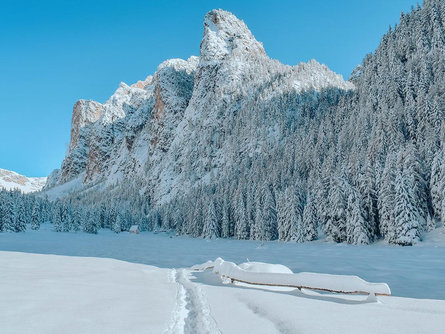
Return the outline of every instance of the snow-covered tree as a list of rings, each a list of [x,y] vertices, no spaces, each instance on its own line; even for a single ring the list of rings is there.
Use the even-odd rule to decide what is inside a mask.
[[[203,238],[210,239],[218,238],[219,236],[219,230],[216,213],[215,202],[212,200],[209,204],[206,217],[205,220],[202,235]]]
[[[303,213],[302,221],[302,225],[303,235],[305,241],[311,241],[316,239],[318,235],[317,230],[317,218],[316,214],[317,210],[313,196],[311,193],[309,193]]]
[[[356,192],[352,190],[349,194],[346,212],[346,224],[347,242],[351,244],[370,244],[370,239],[369,230],[367,227],[366,217],[366,213],[361,202],[360,195]]]
[[[34,202],[32,208],[31,220],[30,222],[32,231],[33,230],[38,230],[40,227],[40,218],[39,211],[40,209],[38,203]]]
[[[394,219],[394,234],[391,241],[396,244],[407,246],[414,244],[420,240],[420,230],[421,226],[419,219],[418,211],[416,208],[415,196],[412,181],[408,175],[400,174],[396,176],[395,185],[395,196]]]

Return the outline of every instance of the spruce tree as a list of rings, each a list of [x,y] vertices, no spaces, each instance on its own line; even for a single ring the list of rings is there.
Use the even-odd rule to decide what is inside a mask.
[[[420,225],[418,213],[415,200],[416,198],[413,188],[413,182],[410,177],[404,174],[400,174],[396,176],[395,185],[395,196],[394,219],[394,235],[390,241],[396,244],[407,246],[414,244],[420,240]]]
[[[208,208],[207,213],[204,224],[202,235],[203,238],[208,239],[214,239],[219,237],[219,231],[217,219],[216,214],[215,201],[211,200]]]
[[[249,238],[248,220],[243,192],[240,188],[237,192],[235,206],[235,237],[240,240],[245,240]]]
[[[261,230],[262,240],[276,240],[278,237],[277,223],[277,219],[276,206],[274,196],[271,188],[267,183],[263,187],[263,200],[262,221],[263,225]]]
[[[40,219],[39,210],[39,206],[35,201],[32,208],[31,221],[31,229],[34,230],[38,230],[40,227]]]
[[[366,214],[364,210],[358,193],[351,191],[348,197],[348,202],[346,212],[346,222],[347,242],[351,244],[369,244],[370,240],[369,229],[367,228],[367,224],[365,216]]]
[[[431,169],[430,187],[431,191],[431,197],[433,213],[434,217],[439,220],[441,219],[441,215],[442,201],[443,197],[442,193],[445,176],[443,172],[445,162],[441,150],[438,150],[434,157]]]
[[[304,208],[302,221],[303,239],[306,241],[312,241],[316,239],[318,234],[317,231],[317,222],[315,202],[311,193],[308,194],[306,204]]]

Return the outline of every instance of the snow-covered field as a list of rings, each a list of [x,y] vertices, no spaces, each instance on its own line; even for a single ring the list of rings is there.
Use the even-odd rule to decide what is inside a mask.
[[[445,301],[415,299],[395,297],[379,297],[378,302],[367,302],[366,297],[324,294],[303,290],[280,289],[275,291],[247,286],[223,285],[219,277],[210,271],[195,273],[187,269],[163,269],[141,264],[135,264],[112,259],[47,255],[10,252],[0,252],[0,313],[1,333],[195,333],[400,333],[440,333],[445,317]]]
[[[17,333],[161,333],[168,324],[170,316],[169,311],[175,302],[175,289],[169,278],[170,270],[109,259],[73,257],[9,252],[0,252],[0,334]]]
[[[404,248],[379,244],[371,246],[350,246],[319,242],[299,245],[274,242],[266,243],[262,246],[257,242],[226,240],[206,240],[181,237],[171,237],[167,234],[142,233],[138,235],[100,231],[98,235],[52,232],[49,225],[43,224],[41,230],[22,233],[0,233],[0,333],[276,333],[399,333],[442,333],[445,316],[445,250],[444,235],[437,231],[429,236],[421,246]],[[294,273],[303,271],[336,274],[357,275],[370,282],[386,282],[391,287],[393,297],[378,297],[378,303],[367,302],[366,297],[293,290],[288,288],[270,289],[242,285],[222,284],[221,278],[210,271],[193,272],[188,267],[214,259],[219,256],[234,262],[259,261],[287,265]],[[56,254],[65,256],[43,255],[30,253]]]

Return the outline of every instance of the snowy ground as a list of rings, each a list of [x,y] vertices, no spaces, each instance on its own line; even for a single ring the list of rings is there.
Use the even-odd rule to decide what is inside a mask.
[[[192,273],[187,269],[162,269],[146,265],[125,262],[114,259],[44,255],[0,251],[0,315],[1,333],[164,333],[169,334],[194,333],[378,333],[442,333],[445,316],[445,301],[390,297],[379,297],[378,302],[367,302],[365,297],[324,294],[307,291],[285,289],[273,291],[245,286],[223,285],[219,277],[210,271]]]
[[[175,304],[175,288],[169,277],[170,271],[149,266],[108,259],[72,257],[8,252],[0,252],[0,330],[1,334],[25,333],[161,333],[169,323],[171,306]]]

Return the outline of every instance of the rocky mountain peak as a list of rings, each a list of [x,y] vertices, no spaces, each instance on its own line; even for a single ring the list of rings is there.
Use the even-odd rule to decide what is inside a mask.
[[[151,75],[150,75],[144,80],[140,80],[135,83],[131,85],[131,87],[136,88],[143,89],[147,86],[151,84],[153,80],[153,76]]]
[[[256,40],[244,22],[229,12],[220,9],[214,10],[207,13],[204,19],[204,36],[201,44],[200,55],[200,65],[207,65],[211,63],[220,61],[237,49],[238,52],[260,54],[265,55],[265,51],[261,43]]]

